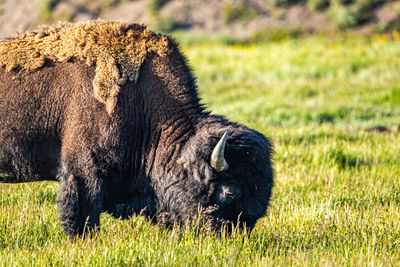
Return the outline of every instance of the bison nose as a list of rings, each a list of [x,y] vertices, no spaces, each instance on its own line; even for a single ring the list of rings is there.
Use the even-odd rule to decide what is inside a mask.
[[[235,199],[239,197],[241,193],[240,189],[237,186],[233,185],[221,185],[222,192],[224,197],[230,199],[234,200]]]

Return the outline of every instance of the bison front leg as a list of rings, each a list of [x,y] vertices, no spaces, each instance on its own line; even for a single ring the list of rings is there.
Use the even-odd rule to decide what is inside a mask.
[[[73,239],[77,236],[84,236],[85,233],[90,233],[99,227],[99,222],[100,214],[102,210],[102,206],[104,194],[102,180],[88,181],[78,176],[70,175],[68,176],[61,177],[61,184],[59,196],[59,209],[62,228],[68,236]]]

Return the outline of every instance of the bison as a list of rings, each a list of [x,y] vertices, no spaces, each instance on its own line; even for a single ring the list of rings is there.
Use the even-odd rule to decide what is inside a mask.
[[[196,216],[205,219],[212,230],[218,230],[224,225],[235,224],[252,229],[259,218],[265,215],[273,185],[273,170],[271,160],[272,147],[270,141],[261,133],[207,112],[200,103],[195,80],[185,58],[174,40],[166,36],[152,32],[145,25],[124,23],[116,21],[93,21],[79,24],[63,24],[17,35],[0,41],[0,179],[4,182],[25,182],[43,180],[56,180],[60,182],[58,201],[61,224],[64,231],[72,239],[91,229],[98,229],[100,213],[108,212],[117,217],[126,218],[134,214],[141,214],[165,225],[173,224],[188,225]]]

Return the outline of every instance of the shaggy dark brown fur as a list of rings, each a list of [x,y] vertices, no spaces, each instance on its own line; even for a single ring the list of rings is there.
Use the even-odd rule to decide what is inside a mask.
[[[273,172],[271,164],[271,144],[262,134],[204,111],[199,102],[194,78],[176,44],[163,35],[166,53],[147,51],[140,66],[137,79],[128,79],[121,83],[113,96],[112,113],[96,95],[93,81],[98,73],[98,68],[75,56],[62,61],[47,58],[41,68],[28,68],[18,65],[0,70],[0,173],[6,173],[2,180],[20,182],[50,179],[60,181],[59,206],[61,222],[64,230],[72,238],[83,233],[84,229],[98,228],[100,212],[107,211],[117,217],[128,217],[135,213],[146,215],[166,224],[177,222],[185,224],[196,216],[200,208],[204,217],[210,221],[213,229],[218,229],[222,224],[240,221],[252,229],[258,218],[265,215],[273,184]],[[210,166],[210,154],[225,130],[230,130],[224,155],[230,167],[225,171],[218,172]],[[123,77],[124,65],[116,59],[114,63],[119,77]],[[143,26],[123,24],[123,30],[136,29]],[[137,35],[132,34],[129,41],[138,43]],[[118,41],[117,32],[122,28],[115,27],[115,35]],[[8,62],[0,62],[6,67]],[[19,38],[5,41],[13,42]]]

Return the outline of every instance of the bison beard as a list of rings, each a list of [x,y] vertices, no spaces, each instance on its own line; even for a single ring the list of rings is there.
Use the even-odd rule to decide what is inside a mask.
[[[72,57],[60,62],[50,57],[44,59],[44,64],[35,69],[25,67],[20,63],[9,70],[4,68],[0,69],[0,167],[1,179],[6,182],[22,182],[42,180],[60,180],[59,205],[60,217],[63,229],[71,238],[98,227],[101,212],[108,212],[117,217],[127,218],[134,214],[144,215],[166,225],[177,223],[185,225],[199,215],[208,220],[211,230],[218,230],[221,226],[239,221],[247,227],[253,228],[257,220],[265,215],[273,184],[273,170],[271,166],[271,146],[269,140],[260,133],[206,112],[199,102],[195,81],[184,57],[172,39],[162,36],[167,42],[166,53],[147,52],[140,66],[140,71],[137,79],[126,79],[119,84],[111,105],[96,98],[93,87],[97,69],[80,58]],[[143,26],[134,24],[121,27],[127,32],[144,30]],[[122,76],[124,65],[116,60],[114,64],[117,72]],[[1,45],[18,39],[3,40]],[[0,49],[0,55],[9,52]],[[132,37],[132,42],[139,41]]]

